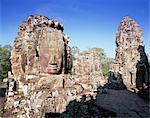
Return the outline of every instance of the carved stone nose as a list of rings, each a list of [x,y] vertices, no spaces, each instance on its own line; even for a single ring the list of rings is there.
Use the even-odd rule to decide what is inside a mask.
[[[57,65],[56,61],[56,57],[54,56],[52,57],[51,58],[49,62],[49,65]]]

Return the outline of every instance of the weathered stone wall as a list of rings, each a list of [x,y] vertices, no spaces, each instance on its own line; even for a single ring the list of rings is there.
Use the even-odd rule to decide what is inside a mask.
[[[82,53],[80,53],[76,59],[76,60],[73,61],[73,65],[72,74],[74,74],[74,76],[82,79],[81,82],[82,81],[81,83],[93,83],[97,86],[99,87],[100,86],[104,86],[102,85],[106,84],[107,80],[103,77],[101,66],[102,66],[101,63],[101,58],[99,54],[96,50],[88,50],[90,51],[86,51]],[[83,79],[81,78],[85,78]]]
[[[112,71],[116,74],[118,73],[122,75],[121,76],[125,85],[129,88],[132,87],[138,87],[136,86],[140,83],[142,84],[143,82],[147,83],[149,78],[148,66],[149,66],[148,62],[144,49],[143,38],[143,34],[139,25],[132,19],[128,16],[126,17],[124,17],[120,24],[120,25],[116,34],[116,53],[115,62],[112,67]],[[143,67],[143,75],[142,73],[142,69],[139,69]]]
[[[11,59],[12,67],[12,71],[14,75],[14,76],[18,77],[18,75],[31,75],[33,74],[38,75],[39,73],[60,74],[60,73],[67,72],[67,69],[69,70],[72,68],[67,68],[68,62],[67,61],[69,49],[68,42],[69,41],[68,37],[64,35],[63,30],[63,25],[58,22],[59,21],[53,20],[49,20],[48,18],[41,16],[29,16],[27,21],[23,22],[23,24],[19,27],[18,31],[18,35],[14,42],[14,44]]]
[[[95,76],[95,74],[102,75],[101,66],[101,61],[100,56],[97,51],[93,50],[89,51],[87,51],[80,54],[79,55],[75,61],[74,62],[74,73],[77,75],[90,75],[94,74]]]
[[[94,58],[95,58],[94,54],[90,55],[87,55],[87,57],[92,58],[94,56],[92,61],[94,65],[86,65],[87,69],[88,68],[94,69],[90,75],[87,70],[86,74],[81,74],[85,72],[82,69],[80,74],[71,75],[72,61],[71,49],[68,43],[69,39],[63,32],[63,27],[58,21],[54,20],[50,20],[43,16],[29,16],[27,21],[23,22],[23,23],[19,28],[18,35],[14,43],[11,57],[12,69],[12,75],[10,75],[9,79],[7,96],[7,100],[5,106],[5,111],[12,113],[15,117],[22,118],[37,118],[44,117],[45,113],[61,113],[65,111],[67,105],[70,101],[75,100],[80,101],[83,95],[86,95],[86,100],[90,100],[92,95],[92,99],[96,96],[95,92],[99,86],[105,83],[101,74],[97,74],[96,72],[100,72],[99,62],[94,62]]]

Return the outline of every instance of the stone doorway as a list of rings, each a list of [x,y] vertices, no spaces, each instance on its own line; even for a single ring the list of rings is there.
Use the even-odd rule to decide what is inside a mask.
[[[50,112],[49,113],[45,113],[45,118],[59,118],[61,114],[60,113],[56,113]]]

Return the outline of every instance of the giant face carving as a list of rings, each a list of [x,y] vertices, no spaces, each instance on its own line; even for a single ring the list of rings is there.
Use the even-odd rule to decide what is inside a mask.
[[[63,38],[63,34],[56,30],[52,31],[50,31],[45,33],[40,41],[39,50],[39,56],[40,62],[41,72],[46,73],[53,74],[57,74],[61,73],[63,60],[64,46]]]

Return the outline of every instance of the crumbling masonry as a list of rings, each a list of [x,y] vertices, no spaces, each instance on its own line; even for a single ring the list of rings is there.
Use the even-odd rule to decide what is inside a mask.
[[[69,102],[73,100],[80,101],[83,95],[86,95],[86,100],[90,100],[91,98],[95,98],[96,94],[97,87],[105,83],[105,81],[101,75],[99,74],[94,75],[84,74],[84,76],[79,74],[71,75],[72,66],[72,60],[71,49],[69,45],[68,46],[69,38],[63,32],[63,25],[56,20],[51,20],[46,17],[42,16],[29,16],[27,21],[23,22],[21,26],[19,27],[18,31],[18,35],[14,42],[13,48],[11,56],[12,71],[12,75],[9,73],[9,82],[8,86],[9,88],[7,94],[7,100],[5,106],[5,111],[12,113],[14,117],[23,118],[38,118],[45,117],[46,114],[53,113],[62,113],[66,111],[66,107],[69,103]],[[97,63],[97,69],[100,69],[100,63]]]
[[[122,76],[120,76],[123,81],[123,82],[127,87],[128,88],[136,87],[136,88],[140,89],[141,87],[148,86],[149,80],[149,65],[147,57],[144,50],[143,37],[143,35],[140,26],[132,19],[128,16],[126,17],[124,17],[120,24],[120,25],[116,34],[116,53],[115,62],[112,66],[112,70],[111,70],[114,74],[115,75],[119,74]]]

